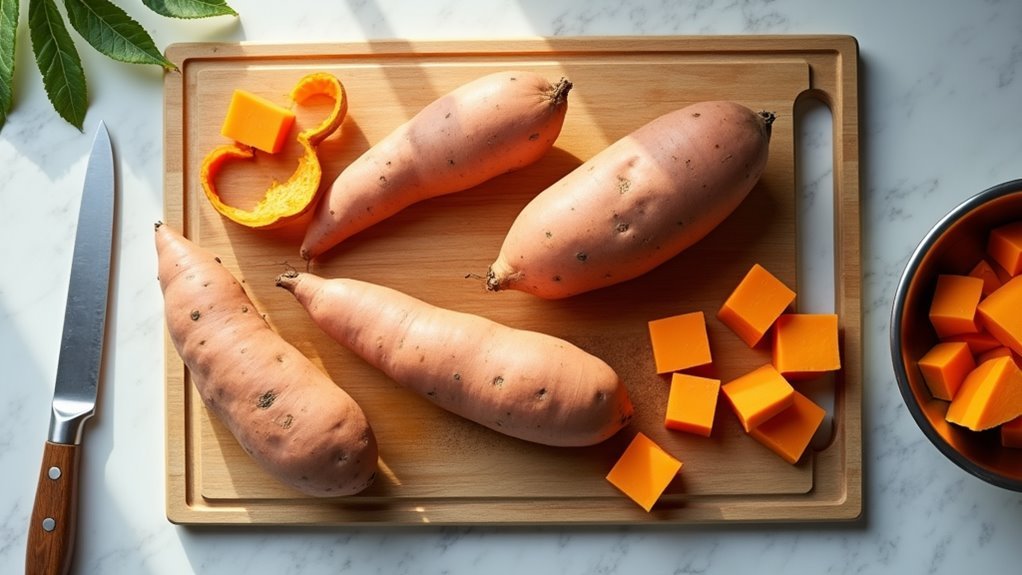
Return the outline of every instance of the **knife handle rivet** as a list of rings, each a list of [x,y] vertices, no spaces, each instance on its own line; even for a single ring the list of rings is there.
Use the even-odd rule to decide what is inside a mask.
[[[61,476],[61,471],[59,467],[54,466],[49,468],[47,473],[48,477],[52,480],[58,480]]]
[[[43,519],[42,524],[43,529],[48,532],[52,532],[56,526],[56,522],[52,517],[48,517]]]

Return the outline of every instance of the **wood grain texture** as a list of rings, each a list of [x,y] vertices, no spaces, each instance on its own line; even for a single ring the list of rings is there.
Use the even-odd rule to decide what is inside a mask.
[[[80,456],[81,450],[79,445],[60,444],[47,441],[45,445],[34,504],[29,525],[26,559],[26,575],[50,575],[67,573],[70,568],[75,542],[78,512],[78,489]]]
[[[363,406],[380,441],[382,477],[373,488],[353,498],[326,501],[307,498],[266,478],[221,425],[208,416],[172,346],[167,347],[167,514],[177,523],[334,524],[684,523],[854,519],[861,513],[861,327],[858,149],[857,46],[853,38],[838,36],[554,38],[491,42],[379,42],[320,45],[184,44],[171,47],[167,54],[182,70],[165,76],[165,219],[188,237],[219,254],[241,280],[273,327],[316,362]],[[607,361],[625,380],[637,409],[637,421],[611,440],[589,449],[548,448],[511,439],[441,411],[386,378],[320,333],[288,293],[272,285],[287,261],[298,266],[302,224],[272,232],[249,231],[221,218],[204,199],[196,174],[205,152],[224,141],[218,132],[232,89],[244,88],[284,104],[296,80],[313,69],[334,72],[347,87],[350,109],[342,128],[320,147],[326,185],[362,151],[438,96],[482,74],[505,69],[532,69],[554,80],[564,75],[574,83],[565,124],[554,149],[536,164],[464,192],[423,202],[352,238],[316,262],[314,271],[326,277],[345,276],[384,284],[440,306],[478,314],[515,327],[543,331],[568,340]],[[515,292],[487,293],[482,279],[515,215],[535,194],[615,140],[658,115],[695,101],[724,98],[776,113],[768,166],[759,184],[737,211],[707,238],[645,277],[553,303]],[[769,361],[768,349],[750,349],[713,317],[726,296],[753,263],[760,263],[791,285],[796,285],[795,103],[809,96],[829,104],[834,117],[836,302],[841,324],[844,367],[838,377],[834,440],[793,467],[747,436],[722,401],[710,439],[671,431],[662,425],[669,385],[653,368],[646,321],[701,309],[707,316],[716,375],[725,381]],[[641,430],[685,462],[684,470],[648,515],[603,479],[631,437]],[[271,178],[286,178],[300,150],[287,146],[280,156],[225,169],[219,185],[225,198],[240,204],[254,203]],[[298,124],[317,122],[324,108],[299,107]]]

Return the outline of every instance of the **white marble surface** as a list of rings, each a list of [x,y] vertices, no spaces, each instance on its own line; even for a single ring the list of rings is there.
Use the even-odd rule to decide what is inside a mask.
[[[888,316],[895,282],[914,244],[938,217],[968,195],[1002,181],[1022,177],[1022,3],[1015,0],[951,1],[700,0],[689,2],[626,0],[446,0],[442,2],[363,0],[345,2],[232,0],[242,19],[191,23],[171,21],[147,13],[140,3],[118,2],[141,20],[160,45],[192,40],[341,41],[396,37],[414,39],[578,35],[633,34],[838,33],[855,35],[860,43],[865,358],[865,518],[858,524],[839,526],[766,526],[687,528],[184,529],[167,523],[164,515],[161,299],[156,281],[151,231],[162,210],[162,86],[160,72],[113,63],[81,45],[92,96],[84,135],[62,122],[50,110],[30,54],[23,2],[14,110],[0,135],[0,237],[5,271],[0,280],[0,363],[3,367],[0,425],[0,573],[20,573],[57,358],[77,207],[91,134],[101,119],[108,124],[117,148],[120,194],[113,311],[100,414],[87,425],[81,515],[75,573],[549,573],[898,573],[1014,573],[1022,556],[1022,495],[983,484],[944,459],[914,425],[894,384],[887,343]]]

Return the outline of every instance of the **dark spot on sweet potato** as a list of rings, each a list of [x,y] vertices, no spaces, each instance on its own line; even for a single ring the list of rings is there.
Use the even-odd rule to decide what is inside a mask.
[[[280,424],[281,428],[286,430],[291,428],[293,424],[293,417],[291,414],[287,414],[283,420]]]
[[[535,394],[536,399],[541,400],[545,398],[548,392],[546,388],[540,388]]]
[[[555,282],[559,282],[562,280],[561,276],[557,275],[554,275],[552,279]]]
[[[461,379],[461,374],[456,372],[456,373],[453,374],[453,379],[456,381],[460,381]]]
[[[218,257],[214,257],[214,260],[218,263],[222,263],[222,260]]]
[[[549,239],[550,238],[553,236],[552,231],[547,230],[546,232],[545,230],[545,237]]]
[[[598,391],[595,396],[595,399],[597,403],[605,401],[607,397],[607,393],[603,391]]]
[[[249,309],[247,305],[242,305],[241,311],[242,313],[246,313],[250,310]]]
[[[200,346],[204,346],[206,344],[206,340],[200,340],[199,345]]]
[[[273,390],[269,390],[260,396],[257,401],[257,407],[261,409],[266,409],[272,406],[277,398],[276,394]]]
[[[200,319],[201,315],[201,314],[198,309],[194,309],[190,312],[190,316],[193,321],[196,321]]]
[[[455,161],[453,158],[449,158],[451,159],[448,159],[448,165],[452,165],[451,166],[455,165]]]
[[[331,216],[335,215],[335,210],[331,209],[330,208],[329,213]]]
[[[502,386],[504,382],[504,378],[501,376],[497,376],[492,380],[492,384],[497,387],[501,387]]]
[[[539,139],[540,135],[539,133],[533,133],[532,135],[531,133],[528,139],[531,141],[535,141]]]
[[[702,115],[700,113],[696,112],[694,113],[692,113],[692,117],[694,118],[698,118]]]
[[[436,389],[432,389],[428,391],[427,390],[426,395],[431,398],[435,398],[437,394],[437,393]]]
[[[576,256],[575,256],[578,261],[584,262],[587,260],[588,256],[585,252],[576,252]]]
[[[619,194],[626,194],[630,189],[631,183],[629,179],[618,176],[618,182],[617,186]]]
[[[629,228],[629,224],[624,222],[619,222],[615,227],[616,231],[619,233],[623,233],[627,232]]]

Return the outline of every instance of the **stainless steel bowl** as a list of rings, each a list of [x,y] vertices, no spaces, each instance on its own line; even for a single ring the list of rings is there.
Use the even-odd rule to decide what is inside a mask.
[[[988,230],[1003,224],[1022,220],[1022,178],[992,187],[966,200],[941,219],[927,234],[911,256],[899,282],[894,299],[891,322],[891,349],[896,378],[907,407],[922,431],[937,448],[952,461],[970,473],[992,484],[1011,490],[1022,491],[1022,449],[1001,448],[998,430],[974,432],[949,423],[944,418],[949,403],[932,398],[916,363],[938,340],[928,318],[929,304],[934,291],[937,275],[941,273],[967,274],[979,259],[984,257]]]

